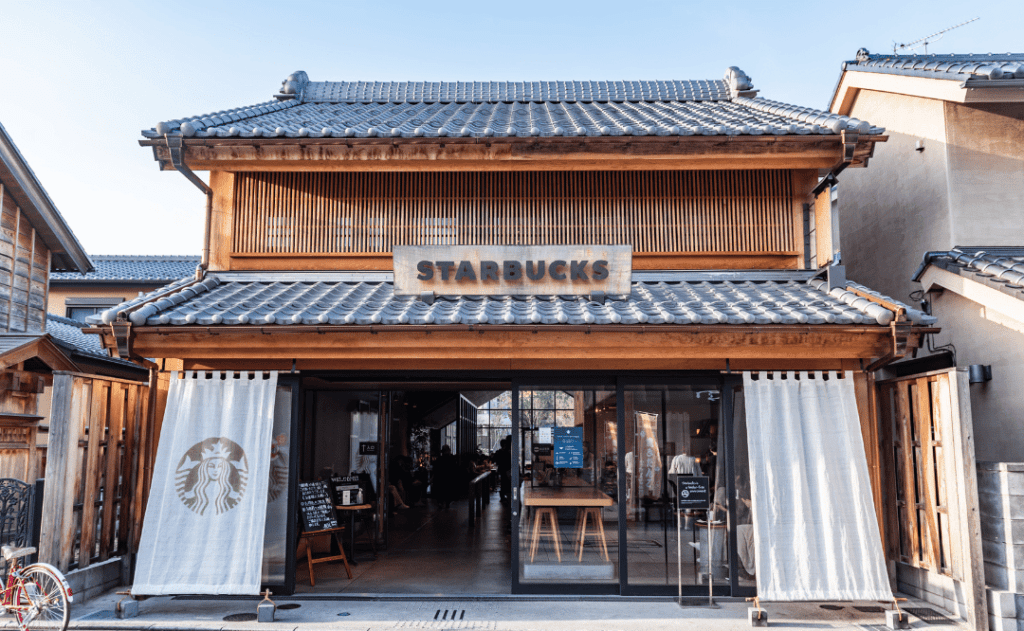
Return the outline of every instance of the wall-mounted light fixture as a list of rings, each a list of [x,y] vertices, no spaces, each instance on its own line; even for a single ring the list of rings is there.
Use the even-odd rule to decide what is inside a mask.
[[[919,152],[923,152],[925,148],[922,140],[917,140],[916,143],[915,147],[915,151]]]
[[[984,383],[992,380],[992,370],[991,365],[972,364],[968,369],[969,383],[972,384]]]

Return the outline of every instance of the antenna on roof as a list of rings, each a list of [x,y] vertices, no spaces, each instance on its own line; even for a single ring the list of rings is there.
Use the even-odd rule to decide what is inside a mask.
[[[893,53],[896,54],[900,52],[909,52],[921,47],[925,48],[923,53],[927,54],[927,45],[942,38],[945,33],[980,19],[980,17],[975,18],[947,28],[913,42],[898,44],[894,42]]]

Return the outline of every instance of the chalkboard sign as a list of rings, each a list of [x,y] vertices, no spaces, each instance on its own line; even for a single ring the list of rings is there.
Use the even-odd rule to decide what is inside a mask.
[[[583,427],[555,427],[553,431],[553,438],[554,468],[584,468]]]
[[[708,476],[695,476],[680,475],[676,476],[678,509],[705,510],[710,509],[710,485]]]
[[[299,504],[304,532],[320,531],[338,527],[338,522],[327,482],[323,481],[299,482]]]

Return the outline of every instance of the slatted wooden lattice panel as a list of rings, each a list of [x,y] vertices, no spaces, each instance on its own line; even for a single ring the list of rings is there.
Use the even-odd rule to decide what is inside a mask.
[[[890,499],[896,530],[890,532],[889,546],[899,560],[913,566],[949,575],[952,570],[951,540],[946,479],[947,457],[951,457],[945,448],[940,415],[948,413],[948,386],[941,375],[924,377],[881,385],[881,409],[884,440],[890,444],[891,452],[887,465],[894,492]]]
[[[41,560],[52,563],[64,571],[77,567],[84,568],[126,552],[134,546],[137,533],[132,532],[136,516],[144,508],[140,490],[145,481],[141,466],[147,430],[146,423],[149,401],[147,384],[116,379],[58,372],[54,378],[54,388],[49,461],[46,473],[47,491],[44,501],[43,531],[40,544]]]
[[[605,244],[631,244],[635,252],[790,252],[795,251],[791,176],[788,171],[749,171],[549,172],[490,172],[354,173],[322,172],[240,173],[235,181],[234,201],[233,251],[238,254],[281,253],[312,254],[388,253],[394,245]]]

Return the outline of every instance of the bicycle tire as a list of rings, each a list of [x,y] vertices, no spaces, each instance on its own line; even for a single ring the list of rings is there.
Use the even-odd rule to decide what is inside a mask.
[[[21,571],[22,578],[15,593],[15,611],[19,624],[23,630],[38,629],[46,629],[56,631],[66,631],[70,617],[70,605],[61,579],[49,568],[38,565],[29,565]]]

